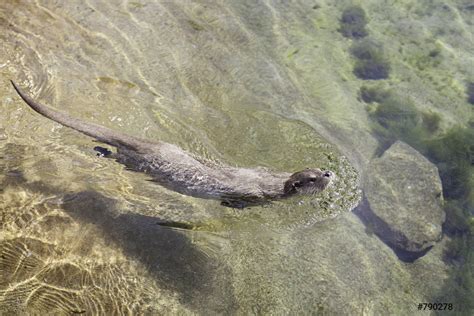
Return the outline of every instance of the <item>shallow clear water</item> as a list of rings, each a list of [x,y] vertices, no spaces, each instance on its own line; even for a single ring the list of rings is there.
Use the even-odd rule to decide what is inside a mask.
[[[215,313],[260,314],[293,314],[297,312],[329,314],[403,314],[415,312],[417,303],[448,297],[460,266],[444,261],[451,237],[446,237],[416,261],[406,263],[351,211],[360,200],[368,162],[376,155],[380,145],[366,107],[357,95],[362,82],[353,75],[349,41],[338,32],[340,14],[346,3],[300,1],[292,4],[268,1],[179,1],[6,1],[0,3],[0,97],[2,112],[0,119],[0,254],[0,313],[171,314]],[[269,206],[235,210],[220,206],[218,202],[187,197],[147,181],[146,175],[134,173],[113,161],[96,157],[92,149],[96,144],[89,138],[37,115],[18,99],[8,80],[13,79],[37,100],[82,119],[139,137],[170,142],[207,159],[241,167],[263,167],[290,172],[309,167],[332,169],[338,177],[333,186],[320,195],[273,203]],[[472,62],[472,27],[460,1],[448,6],[460,15],[452,25],[459,37],[440,35],[435,40],[452,54],[443,67],[453,69],[432,71],[430,82],[412,68],[410,61],[396,55],[397,45],[406,41],[405,50],[417,53],[408,39],[426,41],[413,28],[436,32],[432,19],[415,12],[427,10],[403,2],[390,14],[375,0],[366,3],[372,35],[385,44],[393,59],[391,79],[386,82],[414,99],[417,107],[443,114],[440,128],[448,129],[455,121],[465,125],[473,113],[459,89],[460,82],[474,73],[465,66]],[[450,87],[435,87],[445,76],[453,78]],[[160,225],[163,221],[180,223],[180,227],[168,228]],[[443,10],[441,2],[432,15]],[[471,35],[471,43],[461,43]]]

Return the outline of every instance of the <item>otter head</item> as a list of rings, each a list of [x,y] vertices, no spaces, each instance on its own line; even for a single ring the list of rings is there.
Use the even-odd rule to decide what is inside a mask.
[[[330,171],[323,171],[319,169],[305,169],[305,170],[297,172],[291,175],[289,179],[285,182],[284,189],[284,195],[305,194],[314,194],[320,192],[326,188],[330,184],[334,177],[334,173]]]

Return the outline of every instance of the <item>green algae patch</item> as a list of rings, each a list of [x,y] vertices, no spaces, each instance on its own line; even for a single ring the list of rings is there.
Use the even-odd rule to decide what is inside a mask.
[[[432,137],[439,129],[441,117],[438,113],[431,111],[421,111],[417,109],[414,101],[407,97],[403,97],[389,89],[386,89],[380,86],[362,86],[359,91],[359,98],[370,105],[367,108],[369,116],[375,124],[373,126],[374,131],[378,137],[382,148],[386,148],[392,143],[397,140],[402,140],[418,149],[425,148],[424,142]]]
[[[441,116],[438,114],[434,112],[430,111],[426,112],[423,112],[422,115],[423,128],[430,133],[434,133],[438,131],[440,124],[441,120]]]
[[[426,147],[426,155],[437,163],[443,183],[444,192],[445,198],[465,201],[467,209],[473,209],[474,205],[472,202],[474,183],[474,130],[463,127],[456,127],[451,130],[442,137],[427,142]]]
[[[331,49],[317,50],[327,54],[322,57],[314,57],[320,64],[318,68],[310,65],[299,65],[303,74],[304,68],[315,69],[313,77],[308,73],[304,82],[314,82],[313,88],[307,88],[330,109],[342,109],[341,103],[346,103],[346,113],[355,118],[356,109],[366,109],[369,127],[383,150],[399,139],[409,144],[435,163],[440,172],[446,204],[444,208],[447,215],[446,230],[455,232],[455,239],[464,246],[452,270],[452,282],[448,280],[442,294],[445,302],[449,292],[458,307],[472,307],[467,303],[474,292],[472,237],[467,237],[470,231],[474,209],[473,179],[471,152],[472,127],[466,123],[473,117],[474,87],[469,85],[473,78],[471,38],[472,34],[465,22],[472,17],[464,5],[443,1],[412,3],[401,1],[389,8],[380,2],[372,1],[363,4],[370,19],[367,29],[370,34],[370,41],[384,46],[382,50],[376,45],[365,46],[359,43],[367,41],[367,37],[361,40],[355,38],[334,40],[335,35],[318,31],[317,36],[325,43],[318,43],[319,47],[327,46],[348,52],[346,61],[341,60],[335,52],[329,59],[327,53]],[[369,60],[389,64],[387,75],[376,84],[364,80],[376,80],[376,76],[372,76]],[[356,91],[361,87],[358,100],[367,103],[362,105],[344,96]],[[354,80],[346,70],[351,63],[355,63],[354,73],[359,80]],[[318,76],[331,81],[330,88],[314,78]],[[344,82],[343,75],[335,76],[338,71],[344,72],[349,81]],[[332,62],[332,72],[324,65],[326,60]],[[346,49],[351,44],[359,49],[354,54],[354,49]],[[357,122],[364,126],[364,121],[357,116]],[[340,19],[339,15],[334,20]]]
[[[467,86],[466,88],[467,96],[467,100],[470,104],[474,105],[474,82],[470,82],[465,86]]]
[[[387,58],[385,57],[382,45],[372,40],[357,41],[352,47],[351,50],[352,55],[357,59],[354,68],[354,73],[358,78],[366,80],[375,80],[386,79],[389,77],[390,69],[390,64]]]
[[[193,20],[189,19],[188,22],[191,27],[196,31],[203,31],[205,29],[202,25],[197,22]]]
[[[369,87],[363,86],[359,92],[360,98],[371,105],[368,109],[370,118],[375,122],[373,129],[378,136],[382,147],[387,147],[390,143],[399,139],[408,143],[421,152],[437,166],[442,183],[445,202],[444,207],[446,218],[443,228],[444,232],[453,238],[444,258],[449,262],[457,265],[462,263],[461,268],[455,273],[457,277],[446,284],[447,290],[444,299],[451,296],[450,300],[461,306],[463,310],[468,310],[473,307],[468,298],[472,296],[474,281],[474,276],[472,268],[474,261],[474,255],[472,251],[473,237],[473,219],[472,212],[474,208],[474,129],[461,126],[455,126],[439,136],[435,136],[434,132],[438,131],[441,118],[438,114],[431,112],[420,112],[409,98],[402,98],[392,91],[378,87]],[[453,297],[452,292],[456,293]]]
[[[343,11],[342,16],[340,21],[340,25],[339,32],[344,36],[348,38],[361,38],[367,36],[368,33],[365,27],[367,23],[367,20],[365,12],[360,6],[350,6]]]

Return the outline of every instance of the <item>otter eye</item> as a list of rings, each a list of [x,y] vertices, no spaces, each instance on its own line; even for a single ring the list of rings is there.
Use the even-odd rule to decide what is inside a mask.
[[[311,182],[316,182],[317,178],[313,178],[315,177],[311,178],[308,180]]]

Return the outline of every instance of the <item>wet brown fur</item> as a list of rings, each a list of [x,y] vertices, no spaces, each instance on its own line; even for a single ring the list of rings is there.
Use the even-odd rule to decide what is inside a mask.
[[[333,178],[333,173],[316,169],[307,169],[292,174],[284,172],[272,172],[263,168],[238,168],[208,163],[200,158],[196,159],[193,155],[174,145],[159,141],[151,141],[129,136],[95,124],[84,122],[67,114],[56,111],[35,101],[20,90],[16,84],[12,82],[13,86],[22,99],[34,110],[44,116],[65,126],[72,128],[97,140],[115,147],[117,152],[109,156],[132,170],[146,173],[156,182],[172,190],[195,197],[220,200],[224,206],[241,208],[246,206],[262,204],[272,200],[285,198],[298,194],[314,194],[324,190]]]

